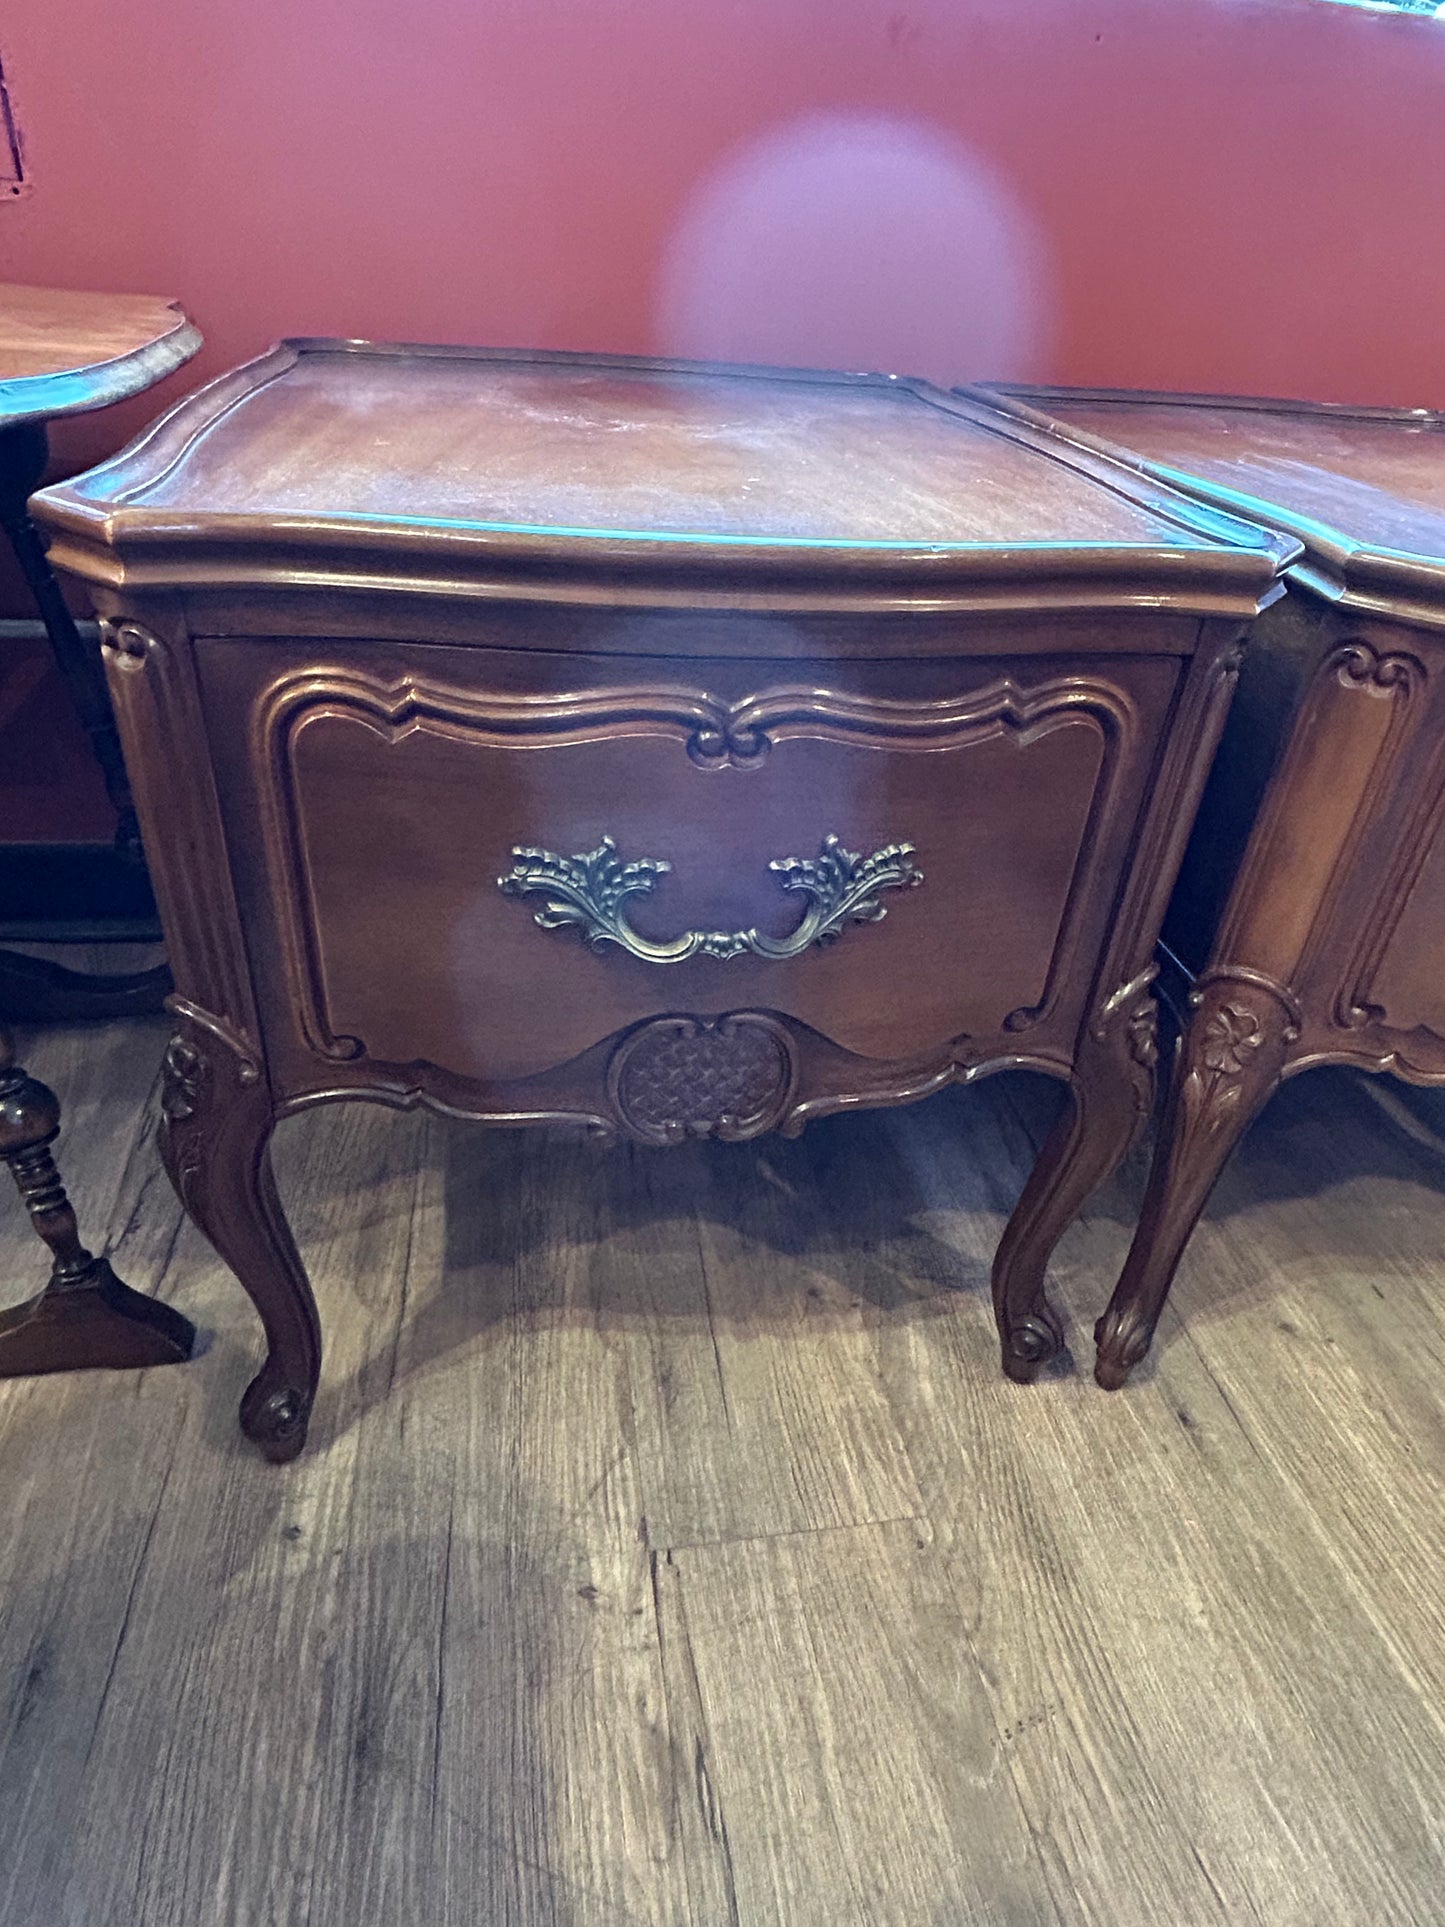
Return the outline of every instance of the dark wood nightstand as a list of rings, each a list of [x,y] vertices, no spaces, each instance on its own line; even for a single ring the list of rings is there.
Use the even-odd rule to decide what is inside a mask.
[[[1027,425],[1056,424],[1060,454],[1110,452],[1130,474],[1163,482],[1298,538],[1305,550],[1289,572],[1290,593],[1260,619],[1165,928],[1165,943],[1194,985],[1176,1076],[1138,1235],[1099,1332],[1099,1382],[1117,1387],[1147,1349],[1182,1249],[1229,1150],[1281,1080],[1320,1063],[1345,1063],[1427,1084],[1445,1084],[1445,434],[1445,417],[1426,411],[1055,389],[984,390]]]
[[[249,1290],[266,1327],[269,1355],[241,1405],[244,1430],[277,1460],[301,1449],[321,1361],[317,1314],[270,1177],[266,1143],[279,1116],[350,1096],[515,1124],[563,1120],[661,1146],[695,1134],[740,1140],[853,1106],[900,1103],[1014,1065],[1066,1079],[1073,1097],[1003,1236],[994,1276],[1004,1369],[1030,1378],[1061,1342],[1042,1282],[1052,1244],[1148,1115],[1154,1086],[1153,943],[1237,672],[1240,638],[1296,548],[916,381],[573,356],[297,342],[211,384],[117,460],[36,500],[58,563],[86,577],[104,619],[108,670],[177,983],[162,1148],[182,1200]]]

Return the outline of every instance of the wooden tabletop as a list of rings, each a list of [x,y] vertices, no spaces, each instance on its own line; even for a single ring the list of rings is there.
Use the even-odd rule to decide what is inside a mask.
[[[304,341],[287,344],[188,399],[153,436],[38,505],[45,517],[116,551],[128,573],[188,544],[303,546],[311,557],[386,546],[393,555],[487,550],[493,564],[595,561],[731,573],[784,566],[825,574],[868,569],[944,583],[985,576],[1114,578],[1124,600],[1186,599],[1204,581],[1210,594],[1255,600],[1266,592],[1284,551],[1255,529],[1209,515],[1166,489],[1122,481],[1113,467],[1062,456],[1046,437],[1004,425],[990,411],[908,379],[600,357]]]
[[[103,407],[149,388],[194,355],[202,343],[200,334],[176,304],[156,297],[88,293],[0,283],[0,428],[27,420],[53,418]]]
[[[1295,534],[1306,548],[1297,573],[1331,596],[1383,607],[1394,598],[1438,597],[1445,616],[1445,416],[1433,411],[1356,407],[1275,400],[1011,386],[976,391],[1017,407],[1024,421],[1058,426],[1072,444],[1094,453],[1106,448],[1148,476],[1193,491],[1227,510]]]

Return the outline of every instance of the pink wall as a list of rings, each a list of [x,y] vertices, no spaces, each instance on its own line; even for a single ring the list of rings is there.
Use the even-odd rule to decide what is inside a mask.
[[[0,211],[0,275],[36,282],[175,293],[209,336],[202,373],[251,353],[284,331],[753,355],[911,367],[954,379],[994,374],[1445,404],[1445,21],[1369,14],[1315,0],[304,0],[7,0],[0,35],[35,188]],[[113,420],[95,421],[71,452],[93,453],[116,437]]]
[[[682,352],[909,369],[952,380],[994,375],[1445,405],[1445,23],[1299,0],[132,0],[6,0],[0,39],[34,190],[0,206],[0,279],[178,295],[201,323],[209,346],[166,395],[289,332]],[[74,425],[57,442],[62,467],[93,459],[140,426],[159,397]]]

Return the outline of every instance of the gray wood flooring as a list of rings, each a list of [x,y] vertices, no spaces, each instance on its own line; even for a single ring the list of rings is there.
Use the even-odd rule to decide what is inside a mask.
[[[988,1258],[1057,1097],[1043,1081],[1008,1077],[907,1110],[823,1122],[799,1142],[642,1153],[348,1106],[282,1126],[277,1162],[329,1335],[323,1393],[306,1457],[279,1471],[241,1445],[234,1406],[258,1355],[259,1329],[240,1290],[178,1213],[155,1159],[150,1091],[165,1026],[147,1023],[25,1034],[26,1061],[66,1099],[63,1165],[89,1235],[134,1285],[163,1293],[207,1329],[205,1353],[185,1368],[0,1384],[0,1923],[14,1927],[642,1927],[935,1927],[1379,1926],[1445,1922],[1445,1102],[1328,1071],[1288,1087],[1247,1141],[1189,1252],[1155,1360],[1119,1398],[1092,1387],[1086,1333],[1120,1264],[1142,1173],[1137,1158],[1064,1241],[1054,1272],[1081,1363],[1030,1389],[1000,1379],[987,1303]],[[0,1297],[29,1295],[44,1254],[0,1195]]]

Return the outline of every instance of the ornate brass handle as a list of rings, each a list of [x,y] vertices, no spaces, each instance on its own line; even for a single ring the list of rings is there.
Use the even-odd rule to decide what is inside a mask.
[[[776,940],[753,928],[731,932],[690,930],[667,942],[654,942],[633,931],[626,919],[627,898],[652,892],[657,878],[672,870],[669,861],[645,857],[623,863],[612,838],[604,837],[596,850],[569,857],[542,849],[514,848],[512,870],[498,879],[499,888],[509,896],[543,895],[544,901],[533,918],[544,929],[576,927],[583,940],[595,947],[614,942],[639,960],[673,964],[697,955],[723,958],[751,954],[771,959],[788,959],[838,936],[850,922],[877,922],[887,914],[879,893],[887,889],[918,886],[923,880],[908,842],[885,846],[865,857],[844,849],[837,836],[829,834],[816,859],[780,858],[769,863],[783,889],[805,893],[809,904],[792,934]]]

